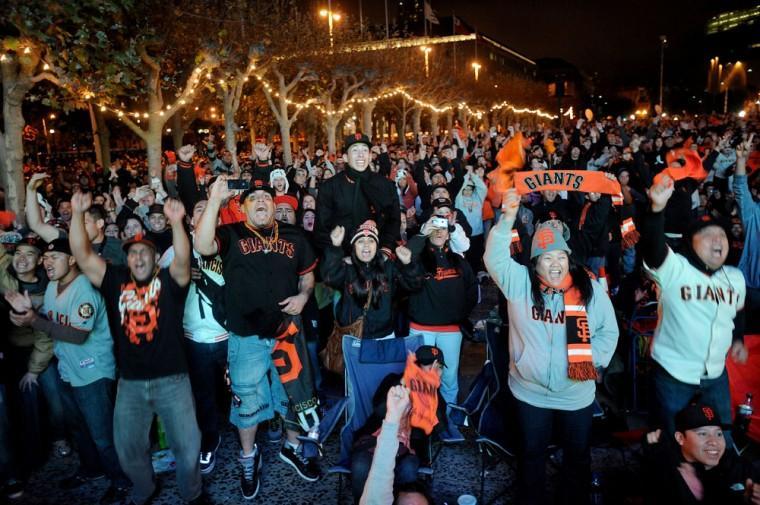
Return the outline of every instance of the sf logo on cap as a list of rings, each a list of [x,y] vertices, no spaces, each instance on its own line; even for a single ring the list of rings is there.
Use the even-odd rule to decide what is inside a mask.
[[[713,411],[712,408],[708,407],[703,407],[702,410],[704,414],[708,421],[712,421],[715,416]]]
[[[547,247],[555,242],[554,232],[546,227],[538,232],[536,238],[537,244],[540,249],[546,249]]]
[[[356,134],[355,132],[355,140],[361,140],[362,136],[362,134],[357,132]]]

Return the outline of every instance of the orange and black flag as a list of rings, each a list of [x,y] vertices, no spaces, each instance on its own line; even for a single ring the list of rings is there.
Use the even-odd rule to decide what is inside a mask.
[[[502,148],[496,155],[496,160],[498,164],[497,168],[488,174],[491,185],[496,193],[502,194],[514,186],[514,181],[513,174],[518,170],[524,167],[526,159],[525,149],[526,143],[530,141],[524,137],[522,132],[518,131]]]

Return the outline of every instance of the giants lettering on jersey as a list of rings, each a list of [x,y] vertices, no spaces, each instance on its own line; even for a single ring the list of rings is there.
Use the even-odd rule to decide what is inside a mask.
[[[121,319],[121,323],[129,342],[135,345],[140,345],[143,341],[148,342],[152,341],[158,328],[158,318],[160,314],[158,303],[162,285],[159,277],[155,276],[147,286],[137,286],[134,281],[122,285],[118,305]]]
[[[533,306],[532,309],[532,318],[537,321],[548,322],[554,324],[565,324],[565,312],[561,311],[555,315],[548,308],[542,313],[537,307]]]
[[[59,313],[55,313],[52,311],[48,311],[47,315],[49,320],[54,322],[65,326],[69,326],[69,319],[68,315]]]
[[[210,271],[218,274],[223,275],[222,261],[220,257],[218,256],[209,259],[199,258],[199,265],[202,270],[206,271]]]
[[[263,242],[259,239],[255,237],[247,237],[238,240],[238,246],[241,254],[245,255],[257,253],[265,250]],[[278,239],[267,252],[272,252],[284,255],[290,258],[294,258],[294,244],[284,239]]]
[[[687,301],[709,301],[719,303],[727,303],[731,305],[739,303],[739,295],[734,289],[730,287],[725,290],[721,287],[715,287],[708,285],[697,285],[695,286],[681,286],[680,291],[682,300]]]

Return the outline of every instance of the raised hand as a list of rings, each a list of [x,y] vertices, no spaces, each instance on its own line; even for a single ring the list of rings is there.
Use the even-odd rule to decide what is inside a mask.
[[[503,198],[502,207],[503,218],[513,221],[515,220],[520,206],[520,196],[515,188],[509,188],[506,192]]]
[[[92,203],[92,193],[83,193],[78,191],[71,196],[71,202],[72,212],[77,213],[84,213],[91,207]]]
[[[179,158],[184,162],[189,162],[192,158],[195,152],[195,146],[187,144],[181,147],[177,152]]]
[[[271,148],[265,144],[261,143],[255,143],[254,146],[254,152],[259,161],[268,161],[270,157]]]
[[[331,231],[330,236],[331,241],[334,246],[339,247],[341,246],[345,236],[345,228],[341,225],[337,226]]]
[[[404,265],[409,265],[411,261],[412,255],[411,250],[404,246],[399,246],[395,249],[395,253],[400,262]]]
[[[659,183],[652,186],[649,190],[649,195],[651,202],[651,208],[653,212],[659,212],[663,210],[674,191],[674,181],[669,176],[665,175]]]
[[[184,206],[181,201],[176,199],[170,198],[165,202],[163,210],[165,215],[169,221],[172,225],[181,224],[186,212]]]
[[[33,307],[32,301],[27,291],[23,295],[17,291],[12,291],[8,290],[4,296],[6,300],[15,312],[20,313],[24,313],[32,309]]]
[[[31,177],[27,185],[27,189],[31,191],[36,191],[43,183],[44,179],[49,178],[49,175],[45,173],[34,173]]]
[[[228,177],[224,175],[220,175],[216,180],[211,186],[209,192],[209,199],[220,203],[234,195],[234,191],[228,188]]]
[[[410,409],[410,405],[409,390],[404,386],[399,385],[391,388],[388,392],[386,403],[386,414],[385,419],[390,422],[395,423],[399,423],[403,417]]]

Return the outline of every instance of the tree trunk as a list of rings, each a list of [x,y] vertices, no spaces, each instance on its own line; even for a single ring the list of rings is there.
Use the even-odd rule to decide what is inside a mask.
[[[439,113],[435,111],[431,111],[430,120],[430,132],[431,136],[437,136],[439,133]]]
[[[373,123],[372,119],[373,113],[376,103],[373,99],[372,101],[364,102],[362,105],[362,129],[364,134],[367,135],[371,142],[373,136]]]
[[[100,141],[100,150],[103,163],[102,166],[106,172],[110,168],[111,164],[110,132],[105,115],[101,112],[99,108],[93,108]]]
[[[421,117],[422,111],[420,107],[416,107],[412,114],[413,130],[415,140],[419,138],[419,135],[421,131]]]
[[[336,153],[336,139],[338,126],[340,122],[340,118],[335,115],[330,115],[325,118],[325,127],[327,131],[328,151],[331,155]]]
[[[292,165],[292,152],[291,148],[290,135],[291,123],[288,121],[280,121],[279,124],[283,154],[283,165],[286,167]]]
[[[237,139],[238,127],[235,121],[235,116],[236,110],[233,103],[234,99],[234,96],[232,92],[227,92],[224,97],[223,104],[224,112],[225,142],[226,148],[232,155],[233,170],[235,174],[240,172],[237,155]]]
[[[148,170],[150,177],[162,178],[162,165],[161,161],[163,121],[159,124],[155,124],[159,121],[152,120],[148,130],[145,132],[145,136],[143,140],[145,144],[147,153]]]
[[[172,139],[175,151],[178,151],[183,144],[184,134],[184,129],[183,125],[182,116],[183,111],[180,109],[173,115],[171,119],[172,129]]]
[[[446,128],[449,134],[450,135],[451,135],[453,127],[454,112],[453,111],[446,114]]]
[[[3,106],[4,132],[2,136],[4,143],[4,169],[1,180],[6,192],[6,208],[16,213],[18,223],[24,223],[24,207],[25,191],[23,173],[23,140],[22,136],[24,125],[22,106],[23,100],[29,90],[34,86],[30,78],[22,76],[15,72],[14,65],[3,64]]]
[[[92,103],[88,103],[88,109],[92,132],[93,140],[93,147],[96,159],[96,163],[102,167],[106,168],[103,162],[102,155],[102,151],[100,137],[100,133],[98,127],[97,121],[95,117],[95,112]]]
[[[256,139],[256,131],[254,123],[254,117],[252,109],[249,108],[247,115],[247,121],[249,129],[249,133],[250,149],[251,153],[253,153],[253,147],[255,143]]]

